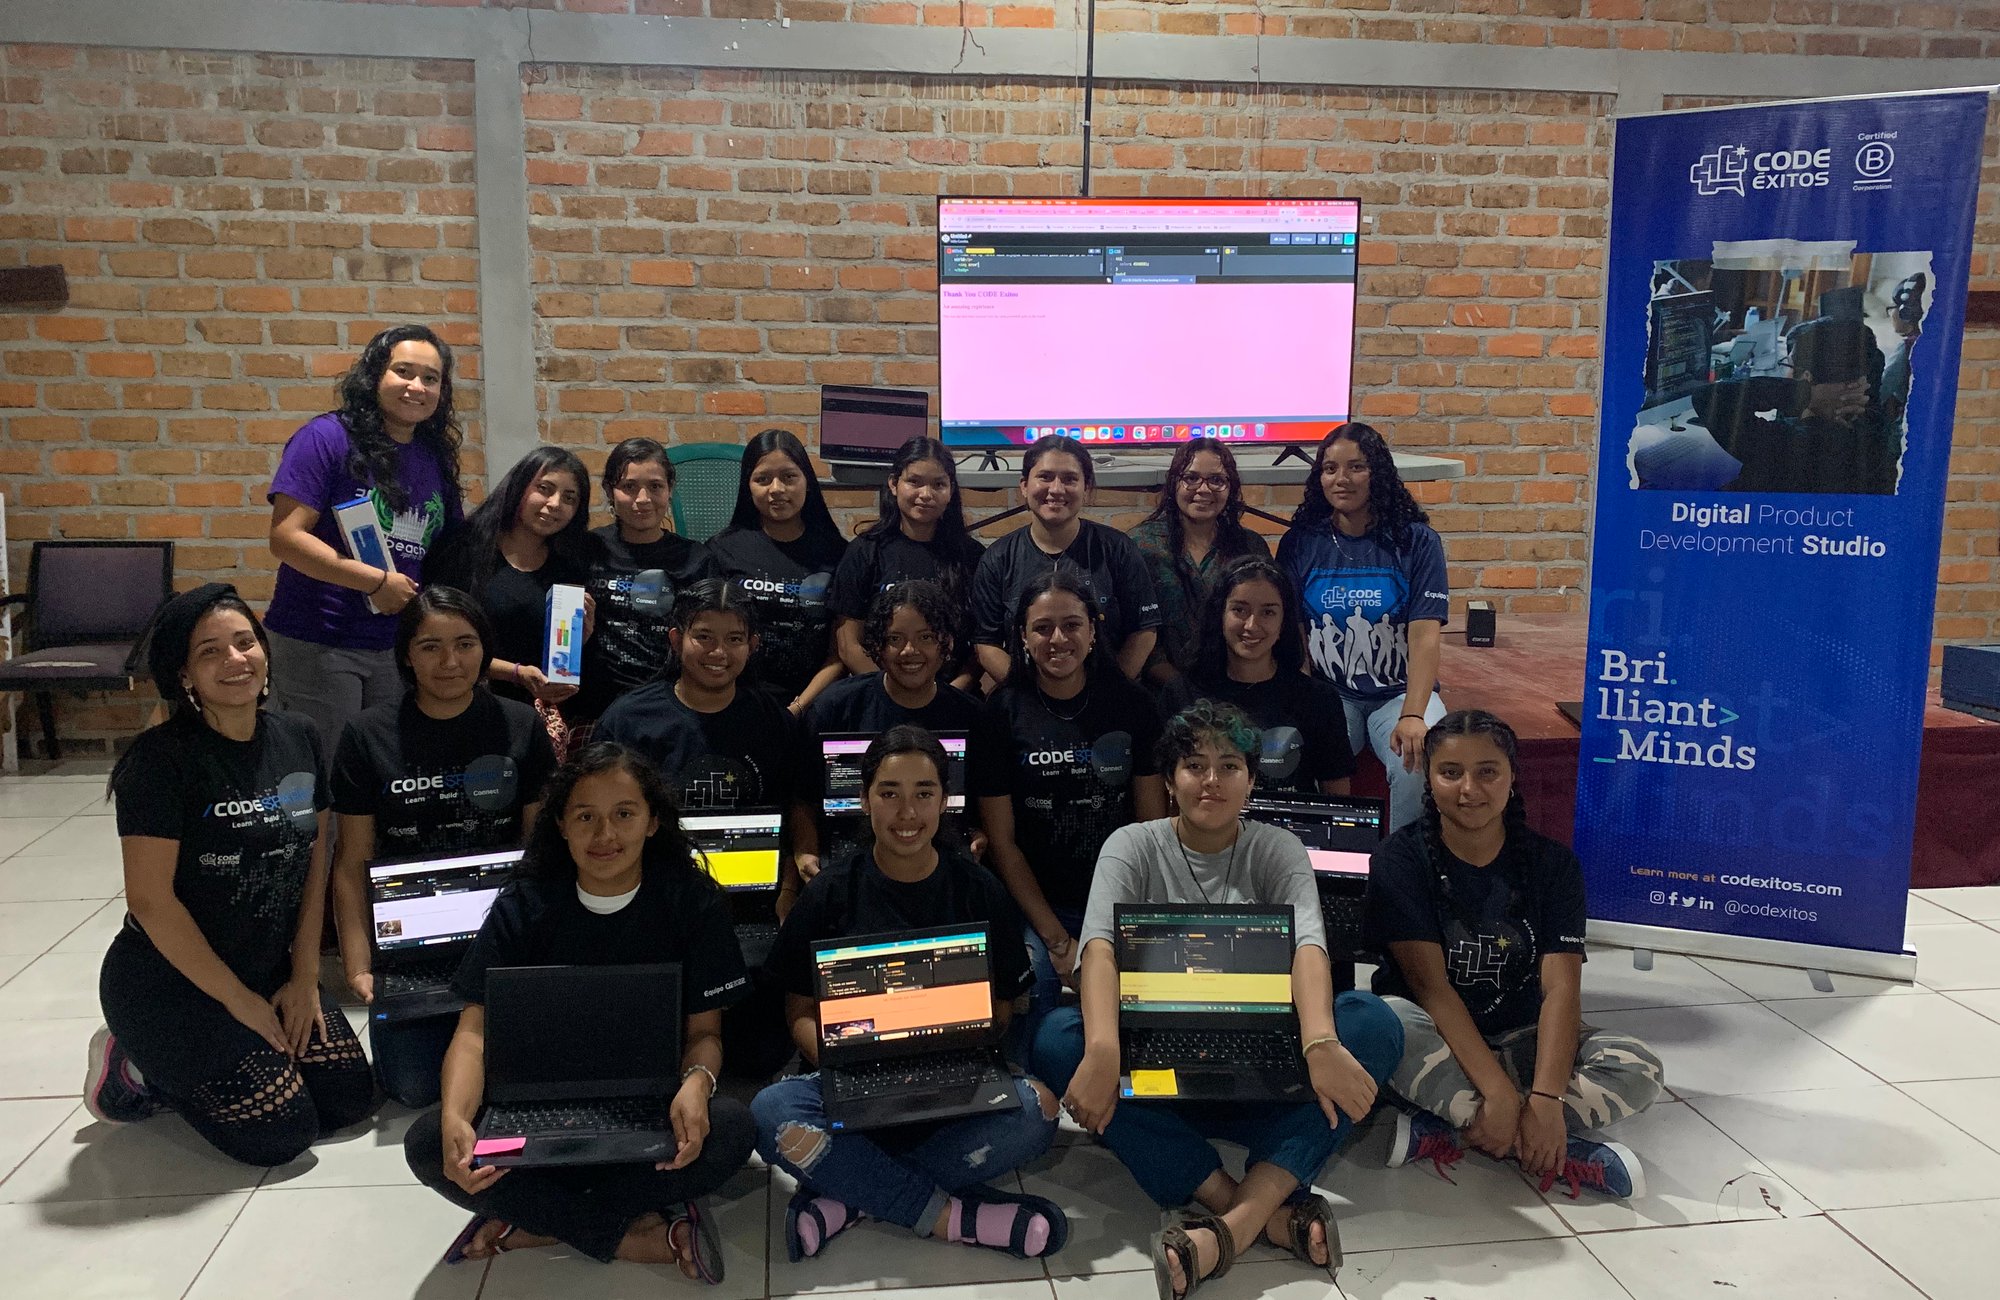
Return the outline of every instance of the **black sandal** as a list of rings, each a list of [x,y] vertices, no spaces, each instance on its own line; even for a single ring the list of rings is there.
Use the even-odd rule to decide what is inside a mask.
[[[1204,1283],[1220,1279],[1227,1274],[1235,1261],[1237,1251],[1232,1232],[1220,1216],[1200,1215],[1164,1227],[1154,1238],[1152,1254],[1158,1300],[1191,1300]],[[1210,1230],[1216,1238],[1218,1247],[1216,1265],[1207,1275],[1199,1274],[1197,1249],[1188,1234],[1189,1230]],[[1185,1289],[1176,1294],[1172,1287],[1170,1261],[1175,1258],[1179,1260],[1186,1283]]]
[[[1335,1280],[1344,1258],[1333,1205],[1321,1195],[1307,1190],[1303,1198],[1291,1203],[1288,1224],[1291,1254],[1314,1268],[1324,1268],[1329,1280]],[[1327,1259],[1324,1265],[1312,1258],[1309,1229],[1316,1222],[1324,1227]]]

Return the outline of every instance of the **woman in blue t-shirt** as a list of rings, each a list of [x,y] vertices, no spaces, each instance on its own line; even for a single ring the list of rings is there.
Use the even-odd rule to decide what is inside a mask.
[[[320,730],[323,750],[331,753],[343,722],[363,709],[396,700],[402,691],[391,651],[397,614],[423,583],[426,554],[463,515],[459,473],[460,436],[453,411],[453,358],[449,346],[426,326],[400,325],[378,332],[337,386],[340,408],[309,420],[287,442],[268,494],[273,510],[268,544],[280,567],[266,619],[271,641],[271,686],[277,708],[303,715]],[[386,566],[354,558],[344,539],[334,511],[363,496],[372,503],[390,563]]]
[[[1418,817],[1424,780],[1419,758],[1426,727],[1446,712],[1436,690],[1441,630],[1450,609],[1443,545],[1398,474],[1390,450],[1378,431],[1361,422],[1340,424],[1320,443],[1289,530],[1276,554],[1299,588],[1308,651],[1315,671],[1337,685],[1345,708],[1351,749],[1372,748],[1388,773],[1391,830]]]

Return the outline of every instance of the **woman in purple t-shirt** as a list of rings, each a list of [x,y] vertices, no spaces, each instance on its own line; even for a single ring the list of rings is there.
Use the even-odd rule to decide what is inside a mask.
[[[270,635],[271,682],[277,706],[313,720],[331,750],[345,721],[364,709],[400,698],[402,688],[393,659],[396,615],[421,586],[426,555],[463,514],[458,461],[460,435],[453,417],[452,351],[433,331],[420,325],[397,325],[376,334],[337,386],[340,408],[309,420],[287,443],[268,495],[274,508],[268,544],[281,565],[265,622]],[[355,558],[336,520],[335,509],[363,497],[372,503],[392,567]]]

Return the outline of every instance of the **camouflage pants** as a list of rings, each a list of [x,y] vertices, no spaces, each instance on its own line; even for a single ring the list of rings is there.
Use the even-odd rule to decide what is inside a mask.
[[[1663,1089],[1663,1065],[1649,1046],[1632,1036],[1583,1024],[1579,1028],[1575,1063],[1563,1097],[1568,1128],[1572,1133],[1598,1130],[1644,1111],[1657,1100]],[[1471,1124],[1483,1099],[1447,1046],[1429,1014],[1411,1000],[1391,996],[1383,999],[1405,1027],[1405,1051],[1387,1086],[1394,1095],[1461,1128]],[[1532,1025],[1486,1040],[1511,1081],[1525,1095],[1532,1086],[1537,1052],[1537,1027]]]

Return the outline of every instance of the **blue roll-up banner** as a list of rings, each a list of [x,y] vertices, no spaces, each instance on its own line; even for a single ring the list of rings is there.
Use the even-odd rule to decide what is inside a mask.
[[[1879,953],[1903,953],[1921,738],[1962,327],[1989,90],[1976,90],[1737,107],[1627,118],[1617,124],[1587,662],[1575,837],[1595,921]]]

